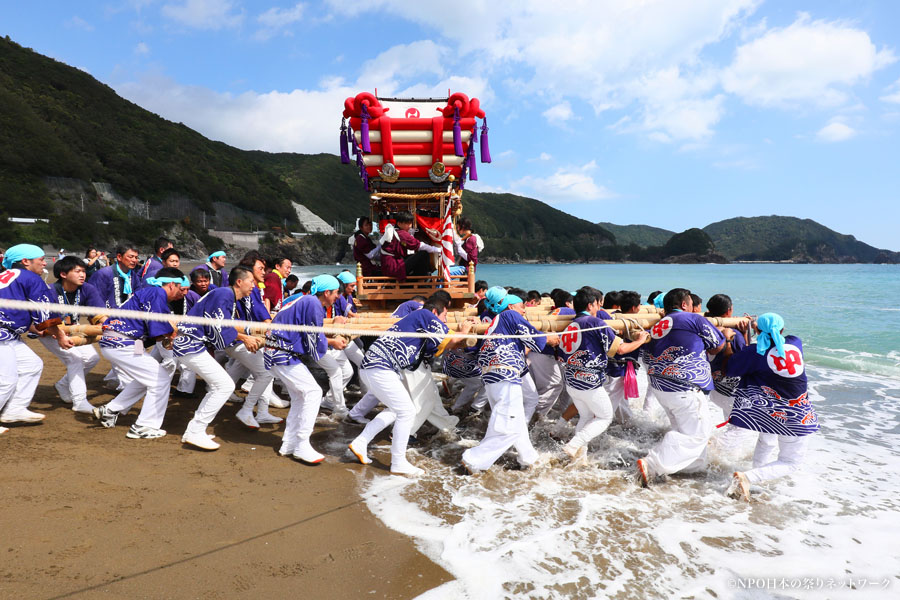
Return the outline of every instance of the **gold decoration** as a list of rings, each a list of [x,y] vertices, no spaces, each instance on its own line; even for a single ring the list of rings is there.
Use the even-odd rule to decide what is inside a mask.
[[[391,163],[389,162],[384,164],[378,173],[382,180],[389,183],[393,183],[397,181],[400,175],[399,170]]]
[[[446,170],[445,166],[442,162],[438,161],[433,164],[433,165],[429,172],[429,176],[430,180],[434,183],[442,183],[447,180],[450,175]]]

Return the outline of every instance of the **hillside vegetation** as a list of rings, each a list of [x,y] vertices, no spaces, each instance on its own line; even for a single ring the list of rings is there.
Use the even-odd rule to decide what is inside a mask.
[[[716,222],[703,228],[713,241],[718,251],[731,260],[757,260],[772,261],[791,260],[805,262],[897,262],[897,253],[881,250],[859,241],[854,236],[840,234],[812,220],[781,216],[763,216],[759,217],[740,217]]]
[[[295,197],[288,185],[257,162],[247,159],[244,151],[210,140],[182,124],[172,123],[118,96],[113,90],[86,73],[26,49],[8,39],[0,39],[0,192],[6,212],[20,216],[38,216],[51,210],[50,199],[42,182],[48,176],[111,183],[119,194],[154,203],[172,195],[187,196],[200,208],[212,213],[213,202],[220,201],[271,216],[274,222],[295,218],[290,202]]]
[[[357,217],[368,213],[368,197],[352,165],[342,165],[337,156],[245,151],[208,139],[180,123],[172,123],[124,99],[89,74],[19,46],[8,37],[0,40],[0,244],[27,242],[73,248],[125,240],[146,246],[161,231],[177,226],[209,245],[221,247],[221,241],[210,237],[202,223],[219,221],[221,227],[297,227],[292,202],[299,202],[330,223],[341,223],[346,235]],[[590,261],[600,260],[703,261],[727,259],[839,262],[897,262],[900,255],[877,249],[811,221],[782,216],[731,219],[677,234],[663,229],[641,225],[596,224],[569,215],[538,200],[511,194],[479,193],[467,190],[463,197],[464,212],[487,243],[483,257],[505,260]],[[47,217],[50,222],[27,227],[10,224],[6,217]]]
[[[635,224],[629,225],[618,225],[606,222],[601,222],[598,224],[611,232],[615,237],[617,243],[624,246],[632,244],[644,248],[664,245],[676,232],[652,226]]]

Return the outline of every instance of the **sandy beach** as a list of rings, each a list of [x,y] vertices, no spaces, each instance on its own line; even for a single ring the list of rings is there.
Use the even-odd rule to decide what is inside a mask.
[[[64,374],[60,363],[33,340],[27,343],[44,359],[44,371],[31,408],[48,415],[42,424],[14,426],[0,437],[0,453],[4,458],[0,479],[0,553],[0,598],[256,598],[272,595],[306,598],[412,598],[452,578],[449,574],[417,551],[411,540],[381,525],[358,496],[363,477],[383,477],[386,470],[354,464],[333,441],[352,438],[357,430],[344,425],[318,425],[312,443],[329,457],[314,468],[277,455],[281,425],[250,431],[232,417],[237,405],[226,403],[211,429],[223,447],[212,453],[189,449],[179,439],[199,399],[172,397],[163,427],[170,433],[160,440],[129,440],[124,435],[138,412],[122,417],[114,430],[104,429],[60,401],[52,384]],[[113,397],[101,382],[110,365],[104,359],[88,377],[89,400],[97,406]],[[273,409],[273,413],[285,417],[287,410]]]

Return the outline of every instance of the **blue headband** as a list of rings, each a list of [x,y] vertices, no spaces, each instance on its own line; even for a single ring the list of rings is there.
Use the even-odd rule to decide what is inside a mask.
[[[664,295],[661,293],[654,298],[653,303],[654,307],[660,309],[664,308]]]
[[[45,256],[43,249],[35,245],[29,244],[18,244],[8,249],[2,262],[3,267],[9,269],[14,264],[24,259],[34,260]]]
[[[213,258],[221,256],[226,256],[225,252],[220,250],[212,253],[208,256],[208,262],[212,260]]]
[[[190,282],[187,277],[178,278],[168,277],[162,277],[158,278],[154,277],[150,277],[145,281],[148,285],[160,287],[168,283],[178,283],[182,287],[190,287]]]
[[[349,284],[356,283],[357,280],[356,277],[346,270],[338,274],[337,279],[341,282],[345,284]]]
[[[312,279],[312,284],[310,290],[310,294],[315,295],[322,292],[340,289],[340,285],[338,279],[331,275],[326,274],[317,276]]]
[[[521,303],[524,301],[517,296],[509,293],[505,288],[499,286],[495,286],[486,291],[485,297],[486,303],[489,309],[496,314],[498,314],[513,304]]]
[[[785,339],[781,333],[784,328],[784,321],[782,317],[775,313],[766,313],[759,316],[757,320],[757,326],[760,332],[757,338],[757,353],[763,355],[774,345],[777,355],[783,358],[785,355],[784,347]]]

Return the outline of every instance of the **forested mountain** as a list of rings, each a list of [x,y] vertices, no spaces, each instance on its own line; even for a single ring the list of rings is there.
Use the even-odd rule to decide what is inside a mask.
[[[741,217],[715,222],[703,228],[713,241],[718,251],[731,260],[746,260],[812,262],[898,262],[900,254],[875,248],[857,240],[854,236],[840,234],[812,220],[775,215],[756,217]]]
[[[616,242],[621,245],[627,245],[632,244],[644,248],[652,246],[662,246],[676,233],[669,230],[651,226],[638,224],[624,225],[618,225],[606,222],[600,222],[599,225],[603,227],[615,235]]]
[[[217,222],[219,227],[298,227],[292,203],[299,202],[329,223],[342,223],[346,235],[357,217],[368,213],[368,197],[352,165],[342,165],[337,156],[245,151],[208,139],[182,124],[170,122],[124,99],[89,74],[22,47],[8,38],[0,39],[0,245],[23,241],[72,248],[121,240],[147,245],[159,232],[179,225],[208,245],[222,243],[209,237],[204,224]],[[608,260],[667,261],[679,256],[689,261],[726,259],[844,262],[898,261],[898,254],[882,251],[808,220],[785,217],[735,218],[678,234],[652,226],[595,224],[560,211],[538,200],[511,194],[480,193],[467,190],[463,196],[464,211],[486,242],[485,259],[575,261]],[[47,217],[50,222],[27,227],[12,225],[6,217]]]

